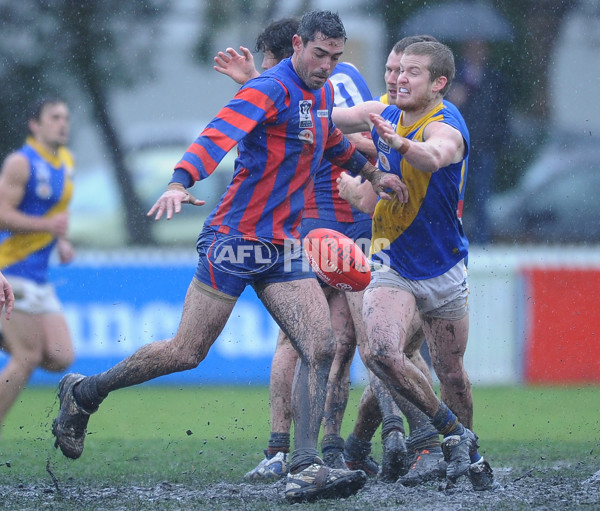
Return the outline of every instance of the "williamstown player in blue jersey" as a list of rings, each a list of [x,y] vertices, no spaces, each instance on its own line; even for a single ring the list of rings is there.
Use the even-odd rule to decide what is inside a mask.
[[[446,467],[437,430],[431,425],[427,416],[404,398],[398,405],[407,419],[410,429],[410,435],[406,440],[406,458],[402,461],[393,458],[392,470],[385,470],[385,457],[380,477],[382,481],[391,482],[398,481],[407,486],[412,486],[436,479],[445,479]],[[427,35],[406,36],[395,43],[386,60],[384,78],[386,92],[377,99],[383,105],[395,105],[398,85],[397,81],[400,73],[400,63],[404,50],[412,43],[426,41],[437,41],[434,37]],[[346,456],[349,460],[353,458],[368,459],[370,452],[370,442],[378,425],[370,419],[374,413],[362,410],[369,405],[369,400],[361,400],[358,416],[353,430],[346,443]],[[369,182],[361,183],[360,177],[352,177],[343,171],[337,179],[340,197],[346,199],[356,208],[372,216],[378,199]],[[431,383],[433,382],[427,363],[421,355],[420,349],[425,337],[423,333],[421,316],[417,311],[411,324],[404,347],[405,353],[427,378]],[[394,440],[392,432],[391,438],[386,441],[390,444]],[[372,390],[367,386],[365,394]],[[403,452],[397,446],[395,452]],[[396,437],[396,445],[401,441]]]
[[[293,257],[291,247],[297,247],[299,237],[298,228],[306,199],[312,192],[312,179],[323,157],[371,181],[382,198],[389,199],[393,193],[403,201],[408,200],[406,187],[397,176],[380,172],[366,160],[332,123],[333,89],[328,78],[343,52],[346,38],[343,25],[337,14],[326,11],[311,11],[303,16],[293,42],[294,54],[243,87],[207,126],[177,164],[170,184],[148,213],[156,218],[170,218],[181,210],[182,204],[202,205],[203,201],[195,198],[187,190],[194,182],[208,177],[228,151],[237,144],[239,152],[233,177],[220,202],[208,217],[198,240],[199,263],[186,295],[180,326],[174,338],[148,344],[106,372],[89,377],[75,374],[65,375],[59,386],[60,411],[52,426],[57,445],[67,457],[77,458],[82,454],[88,420],[111,391],[145,382],[160,376],[197,367],[205,357],[226,323],[238,298],[247,285],[251,285],[272,316],[290,338],[300,357],[293,390],[294,442],[285,494],[290,502],[348,496],[359,490],[366,481],[365,472],[329,469],[318,456],[317,443],[323,412],[326,385],[333,356],[334,341],[325,298],[314,275],[307,271],[302,257]]]
[[[433,425],[445,437],[442,446],[447,464],[446,476],[450,487],[464,474],[469,474],[474,490],[488,490],[495,487],[492,469],[478,452],[478,439],[472,431],[473,409],[471,386],[463,364],[468,335],[468,290],[465,261],[468,251],[468,242],[462,228],[461,217],[468,163],[469,133],[461,115],[453,105],[442,100],[454,76],[454,59],[451,51],[440,42],[418,42],[406,48],[400,62],[396,106],[387,107],[378,102],[364,103],[351,110],[336,110],[335,120],[348,132],[374,128],[373,134],[378,150],[380,167],[387,172],[399,176],[408,184],[410,197],[407,204],[393,201],[378,202],[374,212],[371,256],[375,269],[371,283],[364,294],[363,311],[369,343],[367,364],[389,387],[411,401],[431,419]],[[437,397],[428,379],[411,360],[402,355],[408,328],[417,309],[421,313],[434,367],[441,383],[441,402]]]
[[[55,249],[62,263],[70,262],[74,254],[73,248],[67,237],[69,218],[67,209],[72,195],[73,158],[65,146],[69,136],[69,110],[64,101],[53,96],[38,101],[32,108],[28,118],[29,135],[24,146],[5,159],[0,176],[0,267],[17,295],[11,320],[2,317],[3,348],[11,357],[0,374],[0,424],[37,366],[55,372],[63,371],[73,362],[74,352],[70,333],[53,285],[48,281],[48,268],[50,256]]]

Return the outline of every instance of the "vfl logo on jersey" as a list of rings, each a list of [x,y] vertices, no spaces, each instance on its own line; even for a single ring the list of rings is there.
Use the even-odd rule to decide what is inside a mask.
[[[390,170],[390,164],[388,158],[385,154],[381,153],[378,154],[380,164],[383,168],[385,170],[389,172]]]
[[[299,128],[312,128],[314,127],[312,118],[311,114],[312,104],[312,100],[303,100],[299,102]]]
[[[307,129],[305,129],[300,132],[299,131],[298,137],[300,140],[306,144],[313,144],[314,142],[314,136],[312,131]]]

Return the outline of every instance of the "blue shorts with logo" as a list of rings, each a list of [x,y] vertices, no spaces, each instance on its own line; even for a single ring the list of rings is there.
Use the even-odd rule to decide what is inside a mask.
[[[308,262],[299,242],[290,240],[283,245],[278,245],[264,239],[253,237],[247,237],[241,234],[223,234],[205,225],[198,238],[196,247],[199,255],[199,261],[195,274],[195,278],[210,287],[233,297],[239,297],[247,285],[255,287],[277,282],[284,282],[307,278],[316,278]]]

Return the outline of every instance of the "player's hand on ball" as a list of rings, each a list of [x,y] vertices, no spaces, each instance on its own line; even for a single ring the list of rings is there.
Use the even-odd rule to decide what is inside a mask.
[[[197,206],[201,206],[205,204],[205,201],[200,200],[191,195],[183,186],[174,186],[170,185],[167,189],[155,203],[146,215],[150,217],[154,215],[156,221],[160,220],[164,214],[169,221],[175,213],[176,214],[180,213],[182,204],[185,203]]]

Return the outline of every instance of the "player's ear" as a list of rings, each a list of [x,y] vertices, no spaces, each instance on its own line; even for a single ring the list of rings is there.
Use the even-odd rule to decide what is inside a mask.
[[[433,92],[437,93],[439,92],[446,86],[447,82],[447,77],[443,76],[440,76],[434,80],[433,86],[432,88]]]
[[[293,48],[295,53],[297,53],[301,52],[304,47],[304,45],[301,37],[297,34],[295,34],[292,39]]]

